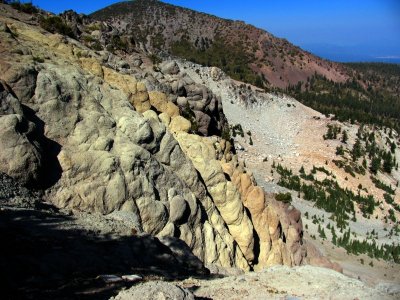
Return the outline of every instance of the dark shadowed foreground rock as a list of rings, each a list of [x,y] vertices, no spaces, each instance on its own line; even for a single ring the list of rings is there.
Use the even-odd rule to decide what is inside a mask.
[[[108,274],[123,275],[138,274],[146,278],[161,278],[172,280],[194,276],[203,276],[209,273],[200,260],[192,254],[189,247],[181,241],[171,237],[161,243],[158,238],[145,234],[136,235],[134,231],[127,232],[124,223],[112,218],[106,218],[91,214],[71,215],[59,212],[52,206],[44,204],[37,195],[20,185],[11,178],[0,173],[0,270],[0,280],[2,288],[2,299],[36,298],[47,299],[80,299],[89,293],[97,297],[111,296],[115,290],[129,283],[112,286],[105,285],[100,279],[96,279],[99,275]]]

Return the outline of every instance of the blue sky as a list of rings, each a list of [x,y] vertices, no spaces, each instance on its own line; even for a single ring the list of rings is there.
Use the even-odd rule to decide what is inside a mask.
[[[400,62],[400,0],[261,0],[248,0],[244,1],[226,0],[165,0],[165,2],[212,14],[229,19],[241,20],[267,30],[278,37],[282,37],[299,46],[316,54],[329,59],[341,61],[387,61]],[[44,9],[57,13],[70,9],[87,14],[118,1],[112,0],[83,1],[69,0],[33,0],[34,4]]]

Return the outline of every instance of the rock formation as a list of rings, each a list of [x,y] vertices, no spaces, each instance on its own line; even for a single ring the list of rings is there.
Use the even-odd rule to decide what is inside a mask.
[[[57,34],[51,34],[36,26],[11,18],[13,12],[3,6],[0,18],[0,77],[1,81],[0,92],[1,109],[0,114],[0,153],[1,171],[28,185],[39,187],[45,191],[45,199],[61,208],[77,212],[94,212],[106,215],[121,211],[133,221],[134,232],[145,232],[160,238],[176,237],[186,243],[197,257],[207,265],[215,265],[225,268],[235,267],[247,271],[257,264],[259,268],[276,264],[299,265],[306,262],[306,249],[303,244],[300,213],[296,209],[275,201],[271,195],[266,196],[238,160],[229,142],[219,137],[227,125],[220,100],[206,87],[195,83],[172,61],[161,64],[161,72],[149,71],[136,62],[147,59],[141,56],[121,58],[107,51],[92,51],[76,40]]]
[[[4,81],[0,81],[0,134],[2,142],[0,144],[0,171],[19,179],[24,184],[33,183],[38,181],[42,160],[41,149],[36,136],[37,130],[34,123],[27,119],[21,104]]]

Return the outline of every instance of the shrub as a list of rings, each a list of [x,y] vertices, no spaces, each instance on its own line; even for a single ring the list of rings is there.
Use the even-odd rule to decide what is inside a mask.
[[[370,178],[376,187],[392,195],[395,195],[395,189],[391,188],[393,187],[387,185],[378,179],[372,176]]]
[[[379,157],[374,157],[373,159],[372,157],[371,167],[370,165],[370,170],[373,174],[377,174],[378,170],[379,170],[381,165],[381,161]]]
[[[154,54],[150,54],[149,57],[153,64],[155,65],[161,63],[162,60],[156,55]]]
[[[191,123],[191,127],[190,132],[195,134],[196,133],[198,132],[199,127],[198,123],[196,119],[195,113],[191,110],[189,103],[188,102],[184,108],[181,108],[181,114],[184,118],[188,119]]]
[[[344,170],[347,174],[348,173],[353,177],[355,177],[355,174],[352,168],[350,167],[352,166],[346,165],[345,166]]]
[[[341,132],[341,127],[339,126],[328,124],[327,126],[328,128],[327,133],[324,135],[323,136],[324,140],[330,140],[335,139],[337,138],[337,134]]]
[[[40,57],[33,56],[33,61],[39,63],[44,63],[44,59]]]
[[[56,16],[51,16],[49,17],[42,17],[40,20],[40,26],[44,29],[52,33],[58,33],[64,35],[66,35],[72,38],[76,38],[71,27],[64,23],[64,22],[60,17]]]
[[[348,140],[348,136],[347,131],[343,131],[342,139],[342,143],[345,143],[346,144]]]
[[[82,40],[87,43],[90,43],[95,41],[95,40],[92,36],[88,35],[84,35],[83,37],[82,35]]]
[[[227,141],[231,141],[230,129],[227,127],[223,129],[221,135],[221,137]]]
[[[4,2],[7,4],[7,3],[11,5],[13,8],[17,10],[25,13],[30,14],[38,13],[39,10],[31,3],[22,3],[18,0],[13,0],[15,1],[8,1]]]
[[[235,136],[240,135],[242,137],[244,137],[244,132],[242,127],[241,124],[237,124],[232,127],[232,133],[233,137],[237,137]]]
[[[185,35],[178,41],[174,42],[171,46],[171,54],[175,55],[206,66],[216,66],[221,68],[225,72],[233,78],[244,82],[263,86],[262,78],[256,78],[260,76],[254,72],[250,67],[248,62],[255,58],[253,55],[243,50],[243,42],[235,42],[227,40],[219,34],[217,34],[212,43],[204,47],[197,47],[190,41],[189,37]]]
[[[291,203],[292,199],[292,197],[290,193],[288,192],[286,193],[280,193],[275,195],[275,199],[282,202],[287,203]]]
[[[91,43],[90,48],[96,51],[100,51],[104,49],[103,48],[100,42],[101,41],[96,40],[95,41]]]
[[[121,36],[116,35],[114,36],[112,36],[111,42],[111,46],[116,50],[126,50],[128,46],[128,44],[119,37]]]
[[[102,29],[100,28],[102,27],[98,24],[91,24],[85,27],[86,31],[92,32],[98,30]]]

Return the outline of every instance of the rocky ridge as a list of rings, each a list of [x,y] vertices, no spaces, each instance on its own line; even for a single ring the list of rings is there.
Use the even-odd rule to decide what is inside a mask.
[[[302,225],[300,214],[293,207],[277,202],[256,185],[253,177],[238,160],[230,143],[219,136],[226,125],[220,99],[204,86],[197,84],[174,63],[167,62],[160,66],[161,72],[150,72],[139,62],[147,59],[138,55],[119,57],[107,51],[92,51],[77,40],[57,34],[51,34],[37,26],[24,22],[25,15],[14,11],[5,5],[1,5],[0,77],[2,81],[1,98],[2,107],[1,126],[3,151],[0,152],[1,170],[24,184],[44,190],[44,200],[75,213],[84,212],[98,213],[106,216],[118,212],[119,218],[128,223],[134,233],[145,232],[158,237],[173,237],[181,239],[205,265],[220,268],[236,267],[246,271],[256,266],[260,268],[276,264],[298,265],[310,262],[331,266],[330,262],[308,250],[302,238]]]

